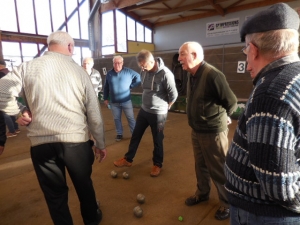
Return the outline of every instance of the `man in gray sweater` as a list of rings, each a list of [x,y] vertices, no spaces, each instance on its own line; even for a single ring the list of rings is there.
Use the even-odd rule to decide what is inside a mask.
[[[142,100],[142,105],[137,117],[135,126],[130,143],[128,151],[124,157],[114,162],[115,167],[131,166],[139,144],[144,133],[147,127],[150,126],[152,133],[154,145],[153,156],[153,165],[150,174],[152,177],[156,177],[160,174],[163,161],[163,142],[164,136],[163,132],[167,116],[168,110],[176,100],[178,96],[178,93],[176,88],[174,75],[164,64],[161,58],[154,59],[153,55],[148,50],[142,50],[136,56],[138,65],[142,70],[141,78],[143,91]]]
[[[0,80],[0,109],[11,115],[19,114],[18,123],[22,125],[27,125],[28,135],[31,142],[31,156],[34,168],[41,188],[43,192],[54,224],[59,225],[69,225],[73,224],[68,205],[68,188],[66,181],[65,169],[67,169],[75,188],[80,201],[81,214],[85,225],[96,225],[100,223],[102,214],[97,204],[91,177],[94,154],[89,138],[89,132],[93,135],[95,141],[94,152],[100,163],[106,156],[103,121],[98,101],[91,82],[83,68],[76,64],[72,58],[74,47],[74,40],[67,32],[57,31],[49,35],[47,42],[49,51],[42,56],[31,61],[23,63]],[[25,98],[28,110],[20,110],[15,99],[20,95]]]

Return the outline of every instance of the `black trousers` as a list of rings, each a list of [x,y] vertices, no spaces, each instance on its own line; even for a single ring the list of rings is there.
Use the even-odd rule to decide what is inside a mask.
[[[153,165],[160,167],[162,167],[164,154],[163,150],[164,128],[167,116],[167,114],[156,114],[148,113],[141,108],[136,119],[136,123],[130,142],[128,151],[125,155],[126,161],[132,162],[134,158],[143,135],[148,126],[150,126],[152,134],[154,146],[153,155]]]
[[[68,204],[68,187],[66,181],[65,168],[67,170],[76,190],[80,203],[81,213],[84,224],[97,224],[97,210],[98,208],[91,178],[92,169],[92,165],[94,161],[94,154],[89,142],[83,143],[49,143],[31,147],[31,156],[34,168],[41,188],[43,192],[53,221],[55,225],[72,225],[73,223]]]

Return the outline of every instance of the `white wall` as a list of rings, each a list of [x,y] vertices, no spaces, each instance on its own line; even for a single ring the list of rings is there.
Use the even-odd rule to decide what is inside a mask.
[[[182,44],[187,41],[196,41],[200,43],[204,48],[210,46],[219,46],[225,44],[239,44],[243,45],[240,40],[239,34],[219,36],[220,37],[206,37],[206,24],[210,22],[214,22],[236,18],[240,19],[239,27],[241,27],[244,22],[246,17],[254,14],[266,8],[269,8],[270,6],[259,8],[253,9],[230,14],[223,17],[217,16],[201,19],[175,24],[158,27],[154,30],[154,37],[155,51],[177,51]],[[289,5],[293,8],[300,7],[300,0],[287,3]]]

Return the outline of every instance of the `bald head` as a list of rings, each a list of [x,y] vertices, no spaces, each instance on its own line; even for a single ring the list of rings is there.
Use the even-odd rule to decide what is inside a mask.
[[[199,43],[195,42],[186,42],[180,47],[179,52],[178,62],[179,60],[181,64],[183,69],[189,72],[194,75],[197,70],[201,64],[204,58],[203,49],[201,45]]]

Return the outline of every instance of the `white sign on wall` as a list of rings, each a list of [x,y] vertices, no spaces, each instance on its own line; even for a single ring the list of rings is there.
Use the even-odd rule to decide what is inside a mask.
[[[246,67],[246,61],[238,61],[237,68],[237,73],[245,73]]]
[[[239,32],[239,18],[233,18],[235,19],[231,19],[222,21],[213,22],[209,23],[206,24],[206,37],[214,37],[218,36],[227,35],[238,34]]]

